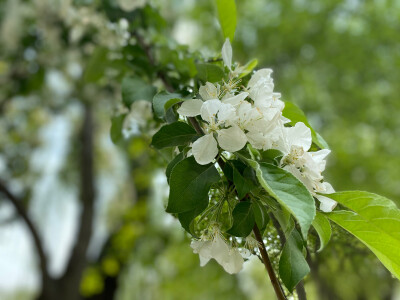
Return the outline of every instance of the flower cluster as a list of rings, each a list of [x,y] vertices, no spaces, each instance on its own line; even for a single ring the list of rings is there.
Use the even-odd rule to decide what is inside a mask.
[[[311,130],[304,123],[298,122],[293,128],[286,125],[291,121],[282,115],[285,104],[280,99],[280,93],[274,92],[274,86],[271,69],[260,69],[253,74],[246,87],[238,87],[240,80],[237,79],[243,71],[243,67],[238,67],[233,70],[232,61],[232,49],[228,38],[222,49],[222,55],[225,66],[230,70],[230,80],[221,85],[208,82],[203,86],[199,88],[200,99],[185,100],[177,112],[182,116],[189,117],[201,116],[203,126],[206,134],[195,141],[192,146],[192,153],[198,164],[207,164],[213,162],[220,149],[230,152],[240,151],[248,143],[256,149],[264,150],[273,149],[279,150],[284,154],[279,165],[298,178],[321,203],[320,207],[322,211],[329,212],[336,206],[336,202],[319,193],[334,193],[332,186],[323,179],[322,173],[325,168],[326,162],[325,158],[331,152],[327,148],[314,152],[309,152],[312,142]]]
[[[285,104],[280,98],[280,93],[274,92],[274,86],[271,69],[262,69],[255,72],[248,82],[246,87],[240,85],[240,75],[245,72],[244,67],[233,67],[232,62],[232,48],[227,38],[222,49],[222,57],[225,65],[229,70],[229,80],[220,84],[207,83],[199,88],[200,99],[185,100],[177,111],[183,117],[201,117],[201,122],[205,135],[197,139],[192,145],[192,153],[197,163],[204,165],[213,162],[221,150],[233,153],[240,150],[248,143],[254,148],[263,151],[271,149],[279,150],[282,154],[279,166],[292,174],[301,181],[310,192],[314,196],[320,201],[320,209],[325,212],[331,212],[336,205],[335,201],[320,193],[334,193],[332,186],[323,179],[322,173],[325,168],[327,156],[331,150],[325,149],[311,152],[312,138],[311,129],[301,122],[296,123],[295,126],[290,126],[291,121],[282,115]],[[242,269],[243,257],[248,256],[248,251],[244,253],[226,243],[218,227],[213,225],[211,227],[212,235],[203,236],[199,241],[193,241],[191,245],[195,253],[199,254],[202,267],[213,257],[229,273],[237,273]]]

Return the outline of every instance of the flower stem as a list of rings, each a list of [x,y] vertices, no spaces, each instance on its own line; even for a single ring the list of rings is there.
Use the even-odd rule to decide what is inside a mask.
[[[287,299],[284,293],[277,277],[274,271],[263,241],[261,234],[257,225],[255,223],[253,230],[254,233],[257,241],[258,241],[259,245],[259,250],[261,254],[264,265],[267,271],[274,289],[276,295],[278,299],[279,300],[285,300]]]

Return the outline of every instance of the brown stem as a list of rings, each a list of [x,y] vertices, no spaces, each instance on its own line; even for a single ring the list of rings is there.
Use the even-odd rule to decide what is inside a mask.
[[[306,290],[305,292],[305,290],[303,281],[301,281],[297,284],[296,289],[296,290],[299,300],[307,300]]]
[[[260,231],[256,224],[255,223],[253,230],[254,233],[257,241],[258,241],[259,245],[259,250],[261,254],[264,265],[267,271],[274,289],[275,293],[277,296],[278,300],[285,300],[287,299],[282,289],[278,279],[274,271],[263,241]]]
[[[48,267],[47,257],[43,245],[41,238],[36,227],[33,223],[26,211],[24,206],[22,205],[22,201],[9,190],[7,186],[4,182],[0,181],[0,192],[6,196],[6,197],[14,207],[18,214],[22,219],[25,223],[33,239],[36,250],[39,257],[40,267],[42,277],[43,285],[50,277],[48,271]]]

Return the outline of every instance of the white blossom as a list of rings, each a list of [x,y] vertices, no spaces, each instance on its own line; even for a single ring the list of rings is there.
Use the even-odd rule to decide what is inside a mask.
[[[199,254],[200,260],[200,266],[205,266],[210,259],[215,259],[224,269],[227,273],[232,274],[238,273],[242,269],[244,261],[238,249],[228,246],[218,231],[211,240],[207,240],[192,241],[191,245],[193,252]]]

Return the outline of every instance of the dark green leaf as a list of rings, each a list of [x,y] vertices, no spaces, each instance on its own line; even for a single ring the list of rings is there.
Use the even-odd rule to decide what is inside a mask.
[[[331,198],[353,211],[337,211],[327,214],[327,217],[352,234],[367,246],[379,259],[393,275],[400,279],[400,211],[392,201],[382,196],[366,192],[356,191],[349,191],[345,192],[340,192],[328,195]]]
[[[140,100],[144,100],[151,101],[156,93],[156,88],[139,78],[125,77],[122,82],[122,98],[123,102],[126,107],[130,108],[133,102]]]
[[[262,232],[266,229],[266,228],[270,220],[268,215],[268,211],[264,204],[257,202],[259,201],[254,201],[251,203],[253,203],[252,207],[255,218],[255,221],[261,233]]]
[[[201,202],[201,206],[199,206],[192,210],[182,213],[178,213],[178,218],[180,222],[182,227],[188,232],[194,236],[195,236],[194,229],[194,219],[199,215],[207,208],[208,204],[208,198],[207,201],[205,201]]]
[[[253,229],[255,223],[255,219],[252,207],[252,203],[248,201],[239,202],[235,207],[232,213],[233,219],[233,224],[231,228],[226,233],[239,237],[247,237]]]
[[[167,212],[174,213],[181,213],[190,211],[203,206],[206,201],[208,204],[208,193],[212,184],[219,181],[220,176],[214,164],[202,165],[197,164],[193,156],[179,162],[172,170],[170,177],[170,194],[167,208]]]
[[[164,119],[165,113],[166,115],[165,109],[165,105],[169,100],[174,99],[181,99],[181,95],[177,93],[170,93],[163,91],[164,92],[157,93],[153,98],[153,108],[156,116],[161,119]]]
[[[291,120],[290,124],[293,126],[298,122],[303,122],[306,126],[310,128],[312,136],[312,140],[314,144],[315,144],[322,149],[327,148],[325,149],[329,149],[329,146],[323,138],[312,128],[307,119],[304,113],[298,106],[291,102],[285,102],[285,106],[283,112],[282,111],[283,116]]]
[[[202,63],[204,64],[196,64],[196,67],[198,72],[197,74],[198,78],[204,82],[212,82],[212,83],[216,82],[221,81],[224,76],[224,73],[223,69],[218,66],[214,64],[206,63]]]
[[[110,136],[113,143],[116,144],[122,137],[122,130],[126,114],[122,114],[111,118],[111,123]]]
[[[159,131],[154,134],[151,145],[158,149],[174,146],[184,145],[192,141],[198,135],[194,129],[189,125],[183,122],[176,122],[162,126]]]
[[[310,271],[310,269],[304,257],[303,252],[303,242],[300,235],[297,230],[293,230],[287,240],[282,252],[279,262],[279,273],[280,277],[287,288],[291,293],[295,287]]]
[[[330,240],[332,231],[331,230],[331,226],[328,219],[322,214],[318,212],[317,213],[314,220],[312,224],[319,236],[320,242],[320,247],[317,252],[318,252],[322,251],[324,247],[328,244],[329,240]]]
[[[171,171],[172,173],[172,170],[178,162],[182,161],[184,157],[184,153],[182,152],[181,152],[169,163],[166,169],[166,174],[168,182],[169,182]]]
[[[164,105],[164,111],[169,111],[167,110],[171,108],[176,104],[184,101],[184,99],[176,98],[175,98],[168,100]]]
[[[224,38],[229,38],[233,42],[236,26],[236,16],[237,14],[236,9],[236,5],[234,0],[217,0],[216,2],[217,4],[218,16],[221,27],[223,32]]]

